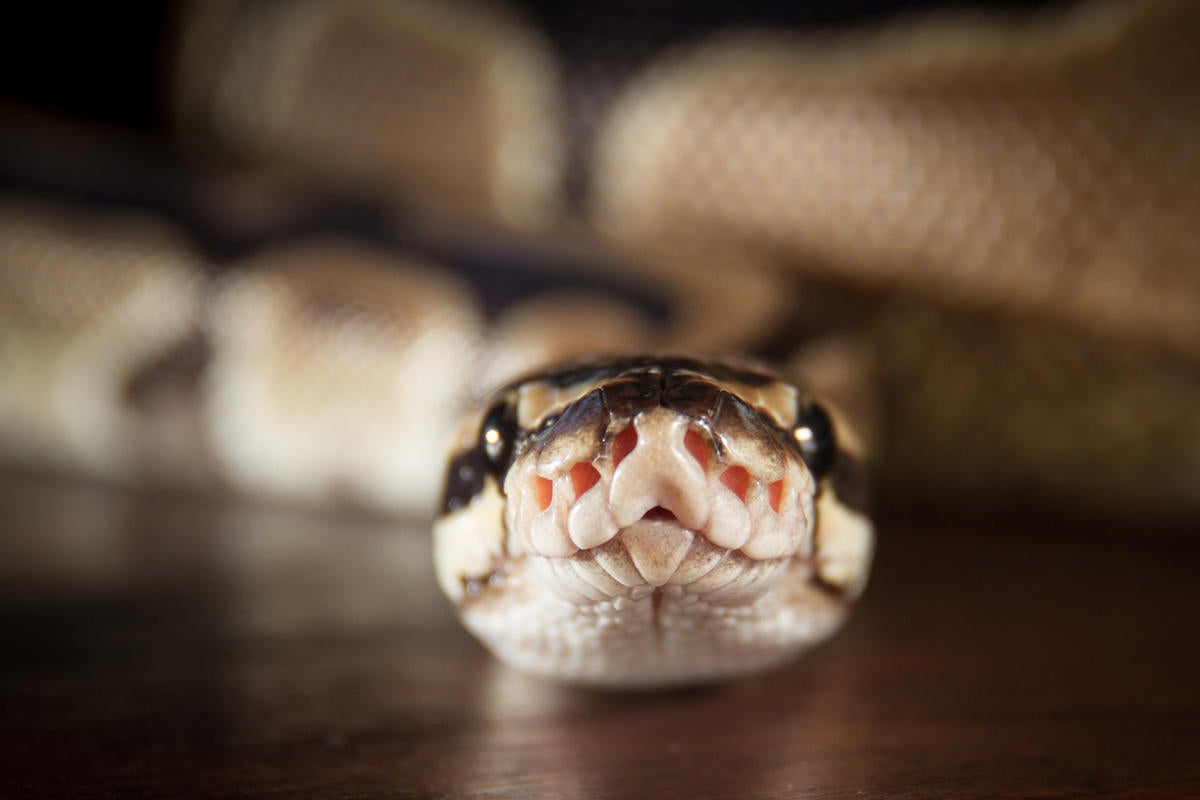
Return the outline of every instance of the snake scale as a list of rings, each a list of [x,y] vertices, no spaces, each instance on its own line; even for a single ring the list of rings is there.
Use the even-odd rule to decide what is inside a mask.
[[[773,664],[833,633],[864,586],[874,544],[862,476],[874,470],[885,509],[1039,516],[1080,525],[1191,526],[1200,511],[1200,192],[1199,7],[1181,0],[1077,3],[1018,15],[944,14],[822,36],[736,9],[662,28],[649,11],[620,21],[588,5],[575,17],[535,4],[229,1],[191,4],[181,16],[171,63],[179,136],[203,161],[154,160],[122,139],[16,118],[5,129],[0,226],[0,442],[7,459],[118,480],[216,488],[310,504],[346,504],[391,514],[434,514],[438,580],[470,628],[503,659],[538,674],[616,687],[709,681]]]

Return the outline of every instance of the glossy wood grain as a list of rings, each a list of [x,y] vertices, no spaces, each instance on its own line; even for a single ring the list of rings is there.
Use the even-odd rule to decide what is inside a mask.
[[[801,661],[754,680],[712,689],[625,695],[578,691],[528,680],[498,666],[458,627],[430,578],[428,542],[421,527],[60,485],[11,474],[0,481],[0,642],[0,796],[37,798],[216,797],[328,798],[465,797],[1163,798],[1200,796],[1200,547],[1193,543],[1051,531],[884,525],[873,585],[845,633]]]

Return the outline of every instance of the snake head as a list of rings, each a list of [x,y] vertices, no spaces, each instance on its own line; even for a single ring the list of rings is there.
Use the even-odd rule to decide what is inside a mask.
[[[821,483],[836,459],[836,442],[830,417],[788,383],[759,370],[682,358],[633,358],[567,368],[527,378],[499,392],[463,441],[467,444],[451,462],[444,518],[435,527],[440,585],[459,605],[469,626],[506,659],[538,670],[539,666],[508,646],[516,631],[546,626],[524,650],[545,655],[547,650],[588,651],[590,647],[566,642],[576,636],[606,638],[600,629],[619,625],[623,636],[654,631],[656,667],[637,667],[643,675],[689,674],[678,662],[695,648],[685,643],[664,657],[661,642],[689,629],[728,625],[724,620],[765,612],[772,625],[781,625],[811,569]],[[638,677],[600,655],[610,673],[630,682]],[[709,675],[734,669],[714,664],[709,653],[699,669]],[[592,675],[594,666],[575,665],[568,676]],[[831,614],[805,635],[828,628]]]

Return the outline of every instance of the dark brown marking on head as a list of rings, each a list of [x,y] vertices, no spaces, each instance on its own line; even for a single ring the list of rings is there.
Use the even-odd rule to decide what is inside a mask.
[[[602,430],[606,423],[603,393],[601,389],[596,389],[579,399],[571,403],[559,414],[554,416],[548,426],[544,422],[537,431],[532,432],[532,438],[536,440],[545,436],[552,430],[556,437],[569,436],[580,430],[594,430],[598,427]]]
[[[819,404],[802,399],[798,404],[796,412],[796,421],[792,428],[792,441],[814,477],[819,480],[829,473],[836,463],[838,450],[833,423],[827,412]]]
[[[537,378],[559,388],[572,388],[589,381],[596,385],[608,420],[631,419],[638,414],[661,406],[690,417],[713,431],[719,457],[724,457],[736,439],[743,451],[766,434],[772,441],[759,443],[753,449],[764,457],[778,458],[779,447],[794,452],[808,464],[814,453],[801,447],[795,436],[795,428],[781,428],[768,411],[758,408],[735,392],[723,387],[722,383],[732,383],[747,387],[762,387],[774,382],[786,383],[783,379],[761,370],[721,361],[710,361],[678,356],[638,356],[591,362],[548,372]],[[820,448],[830,447],[832,433],[828,425],[816,424]],[[819,407],[814,413],[817,423],[829,423]],[[823,448],[817,454],[825,461],[830,457]],[[822,461],[815,465],[822,470],[829,466]],[[810,404],[805,402],[800,405],[803,412]]]
[[[454,455],[448,463],[440,507],[443,513],[450,513],[464,507],[482,491],[486,477],[491,474],[501,487],[515,454],[520,433],[517,425],[515,401],[509,392],[500,396],[483,417],[473,446]]]
[[[687,359],[682,361],[675,369],[682,371],[691,371],[703,376],[709,376],[719,381],[739,383],[753,387],[765,386],[770,383],[781,380],[780,377],[767,371],[752,367],[718,361],[706,366],[704,362]]]
[[[643,411],[649,410],[661,404],[661,375],[657,373],[638,372],[622,376],[602,386],[604,405],[610,415],[616,418],[630,418]]]
[[[601,389],[596,389],[566,407],[560,415],[548,426],[530,434],[518,441],[517,447],[522,453],[527,447],[536,446],[542,448],[540,457],[556,461],[564,461],[589,447],[597,448],[609,423],[610,415],[606,412]],[[503,486],[503,475],[497,478]]]
[[[547,371],[540,378],[557,387],[564,388],[587,382],[604,382],[622,376],[688,374],[698,377],[741,383],[751,386],[762,386],[780,378],[765,370],[718,360],[710,361],[680,356],[630,356],[581,363]]]
[[[671,373],[664,376],[662,405],[683,414],[697,418],[707,418],[712,414],[720,396],[726,392],[709,380],[689,374]]]
[[[829,479],[839,502],[854,511],[864,515],[870,512],[870,483],[867,466],[843,451],[838,451]]]
[[[447,465],[446,476],[440,506],[442,513],[448,514],[464,508],[483,490],[485,479],[488,473],[487,463],[481,448],[475,447],[455,454]]]
[[[782,431],[770,418],[735,394],[722,390],[717,396],[711,411],[706,418],[710,423],[718,453],[724,459],[731,455],[744,464],[754,464],[772,474],[782,468],[784,452],[794,452],[786,432]]]

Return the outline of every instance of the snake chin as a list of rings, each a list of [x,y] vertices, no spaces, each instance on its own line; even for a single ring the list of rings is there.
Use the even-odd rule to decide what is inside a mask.
[[[463,606],[465,625],[504,661],[525,671],[573,683],[612,688],[650,688],[721,680],[774,665],[830,635],[842,621],[846,606],[814,588],[811,559],[793,556],[759,560],[718,545],[675,521],[650,517],[622,530],[606,543],[562,558],[525,553],[516,563],[507,583]]]

